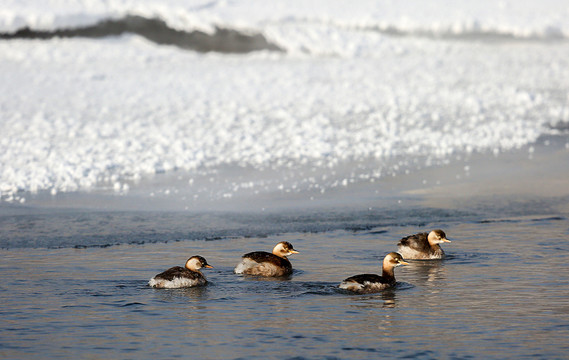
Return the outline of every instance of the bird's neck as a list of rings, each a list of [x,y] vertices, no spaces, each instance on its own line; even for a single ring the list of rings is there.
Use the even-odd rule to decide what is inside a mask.
[[[382,277],[387,281],[391,283],[391,282],[395,282],[394,272],[393,267],[383,267],[382,272]]]

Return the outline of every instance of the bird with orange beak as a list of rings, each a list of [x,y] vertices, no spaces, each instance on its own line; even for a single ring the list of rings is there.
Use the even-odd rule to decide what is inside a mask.
[[[426,232],[408,236],[401,239],[398,244],[398,252],[402,255],[404,259],[428,260],[437,259],[441,259],[445,257],[445,253],[439,245],[446,242],[448,243],[452,242],[446,238],[446,234],[443,230],[437,229],[438,230],[433,230],[429,233]]]

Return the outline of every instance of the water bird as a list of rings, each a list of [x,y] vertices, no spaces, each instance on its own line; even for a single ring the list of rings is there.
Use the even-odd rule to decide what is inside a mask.
[[[199,270],[202,268],[214,268],[207,263],[206,259],[200,256],[192,256],[185,262],[185,267],[175,266],[153,277],[149,282],[149,286],[159,288],[176,288],[200,286],[205,285],[207,281],[203,274]]]
[[[253,252],[243,255],[240,263],[235,267],[234,272],[238,274],[257,275],[269,277],[287,276],[292,274],[292,266],[287,256],[298,253],[289,242],[283,241],[276,244],[271,253],[260,251]]]
[[[373,293],[392,287],[397,283],[394,274],[394,268],[401,265],[409,265],[407,262],[403,261],[403,257],[399,253],[391,252],[384,257],[382,268],[382,274],[381,276],[374,274],[363,274],[352,276],[344,280],[340,283],[339,288],[358,293]]]
[[[398,244],[398,252],[406,259],[416,259],[420,260],[441,259],[445,257],[443,249],[438,245],[446,242],[450,243],[451,241],[446,238],[446,235],[443,230],[437,229],[432,231],[429,233],[419,233],[402,238]]]

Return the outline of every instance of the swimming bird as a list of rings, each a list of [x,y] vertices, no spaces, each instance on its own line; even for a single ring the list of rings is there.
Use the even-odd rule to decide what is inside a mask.
[[[203,274],[198,270],[202,268],[214,268],[207,263],[206,259],[200,256],[193,256],[187,260],[185,267],[175,266],[157,275],[151,279],[148,284],[153,287],[160,288],[172,288],[191,287],[205,285],[207,281]]]
[[[270,277],[286,276],[292,274],[292,266],[287,256],[298,253],[289,242],[283,241],[277,244],[273,249],[271,253],[260,251],[248,253],[242,256],[242,261],[235,267],[234,272],[238,274],[258,275]]]
[[[394,286],[396,282],[394,274],[394,268],[401,265],[410,265],[404,261],[401,255],[395,252],[391,252],[384,257],[382,268],[382,274],[381,276],[374,274],[362,274],[353,276],[346,279],[340,283],[339,288],[358,293],[370,293],[377,292],[390,287]]]
[[[441,229],[436,229],[427,234],[426,232],[408,236],[401,239],[398,244],[398,252],[406,259],[419,259],[423,260],[434,259],[443,259],[445,255],[443,249],[438,245],[445,242],[452,242],[446,238],[446,234]]]

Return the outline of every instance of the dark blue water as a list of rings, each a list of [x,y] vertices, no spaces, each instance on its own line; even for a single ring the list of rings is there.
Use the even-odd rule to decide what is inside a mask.
[[[528,208],[510,207],[511,213],[500,217],[483,205],[461,212],[424,209],[377,210],[365,217],[365,212],[335,211],[307,214],[254,215],[204,214],[194,217],[176,213],[109,213],[10,215],[1,217],[2,251],[0,294],[1,337],[0,356],[4,359],[39,358],[111,358],[134,359],[178,358],[225,359],[274,359],[467,358],[567,358],[569,331],[569,222],[564,214],[549,214],[544,202],[540,214],[524,214]],[[396,269],[398,284],[394,289],[371,295],[352,295],[336,288],[339,282],[350,275],[380,271],[379,264],[385,253],[395,250],[396,241],[405,234],[442,227],[453,242],[444,246],[449,258],[443,261],[417,262]],[[270,250],[276,241],[289,240],[301,253],[290,258],[296,271],[291,278],[266,280],[235,275],[231,272],[243,253],[255,250]],[[168,267],[181,264],[192,254],[202,255],[216,268],[203,271],[211,284],[203,288],[165,290],[148,288],[147,280]],[[179,224],[186,218],[186,233]]]

